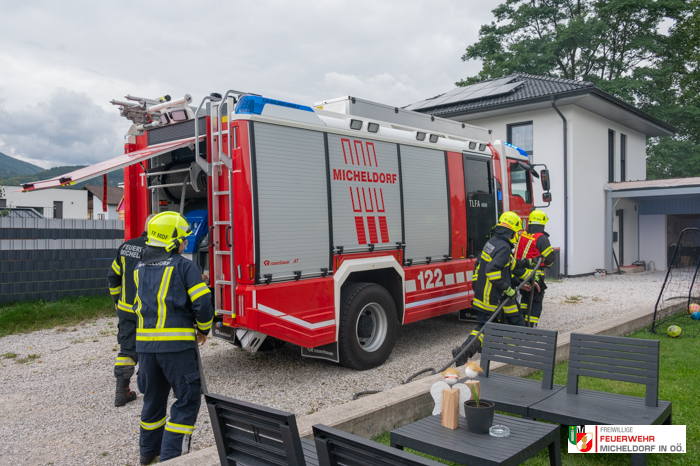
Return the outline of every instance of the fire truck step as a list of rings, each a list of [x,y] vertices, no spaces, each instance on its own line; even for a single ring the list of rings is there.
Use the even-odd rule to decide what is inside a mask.
[[[215,251],[215,254],[218,255],[226,255],[230,256],[231,255],[231,251]]]
[[[227,281],[221,280],[223,281],[215,281],[215,285],[232,285],[232,283],[231,281]]]
[[[216,221],[212,224],[215,226],[229,226],[230,224],[230,222],[220,221]]]
[[[216,191],[212,193],[217,196],[223,195],[227,195],[230,193],[227,191]]]

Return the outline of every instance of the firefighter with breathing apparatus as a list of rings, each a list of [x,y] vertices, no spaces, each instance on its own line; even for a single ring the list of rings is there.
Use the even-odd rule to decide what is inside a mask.
[[[181,256],[191,229],[186,219],[176,212],[163,212],[153,217],[147,224],[147,242],[134,275],[136,286],[136,299],[134,310],[138,318],[136,345],[140,367],[137,380],[139,391],[143,393],[144,403],[141,417],[140,444],[141,464],[150,464],[157,455],[162,461],[188,453],[201,400],[201,387],[197,359],[197,343],[204,344],[212,324],[214,314],[208,286],[203,282],[199,270],[195,264]],[[170,410],[170,419],[166,422],[167,402],[171,387],[176,399]]]
[[[543,257],[543,265],[550,268],[554,262],[555,256],[549,238],[549,234],[543,230],[548,221],[546,213],[540,210],[533,210],[529,215],[527,232],[522,232],[516,249],[516,259],[529,259],[534,260],[539,256]],[[520,307],[526,322],[532,327],[537,327],[542,311],[542,305],[545,292],[547,287],[544,281],[545,273],[544,269],[538,269],[536,275],[534,295],[531,309],[529,309],[529,320],[528,317],[528,308],[530,300],[530,291],[523,288],[521,292],[522,297]]]
[[[136,394],[130,390],[130,380],[134,373],[135,366],[138,362],[135,341],[136,337],[137,317],[133,309],[136,290],[133,273],[140,260],[142,251],[146,244],[146,230],[140,237],[129,240],[122,244],[118,250],[117,255],[108,272],[108,278],[110,293],[113,298],[119,319],[117,340],[120,348],[115,365],[114,372],[116,380],[115,406],[119,407],[137,399]],[[150,215],[145,225],[152,217]]]
[[[496,310],[503,299],[512,298],[503,309],[506,321],[512,325],[525,326],[525,322],[518,308],[518,304],[515,298],[516,294],[511,277],[514,270],[533,266],[533,260],[516,260],[512,255],[513,249],[518,242],[518,233],[522,228],[521,218],[514,212],[510,211],[502,214],[494,230],[494,236],[486,243],[476,263],[472,279],[472,287],[474,292],[473,307],[478,310],[477,320],[478,324],[469,337],[461,346],[452,350],[453,357],[457,357],[460,352],[469,344]],[[475,344],[456,361],[457,366],[462,365],[480,349],[483,338],[479,335],[479,344]]]

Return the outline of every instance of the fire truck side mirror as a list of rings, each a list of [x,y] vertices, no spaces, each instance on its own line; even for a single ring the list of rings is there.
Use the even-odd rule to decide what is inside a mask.
[[[542,190],[546,192],[550,191],[550,184],[549,173],[547,169],[542,169],[540,172],[540,178],[542,189]]]
[[[552,196],[550,192],[544,192],[542,196],[543,202],[548,203],[550,203],[552,200]]]

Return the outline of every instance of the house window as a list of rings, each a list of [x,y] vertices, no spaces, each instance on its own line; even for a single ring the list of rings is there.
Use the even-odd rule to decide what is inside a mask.
[[[626,145],[627,139],[626,135],[622,134],[620,136],[620,181],[626,181]]]
[[[507,134],[508,142],[522,149],[531,157],[533,154],[533,124],[531,120],[530,122],[524,122],[507,125]]]
[[[7,207],[6,203],[6,199],[0,199],[0,208],[5,208]]]
[[[608,133],[608,182],[615,182],[615,133],[613,130],[609,130]]]

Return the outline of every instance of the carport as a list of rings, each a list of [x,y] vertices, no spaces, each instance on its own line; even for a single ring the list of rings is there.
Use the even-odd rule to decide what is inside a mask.
[[[620,251],[620,244],[626,235],[622,231],[624,224],[619,221],[620,212],[619,205],[633,203],[638,216],[636,237],[637,241],[637,258],[648,263],[653,262],[656,269],[663,270],[667,267],[669,248],[673,248],[681,230],[690,227],[700,228],[700,177],[659,180],[651,180],[607,183],[605,187],[606,194],[605,251],[606,271],[611,272],[617,268],[613,258],[613,250]]]

